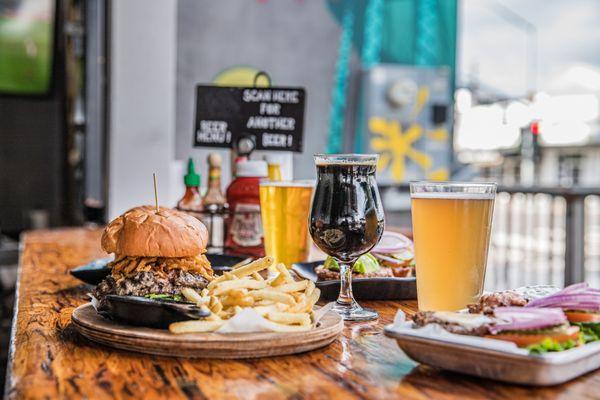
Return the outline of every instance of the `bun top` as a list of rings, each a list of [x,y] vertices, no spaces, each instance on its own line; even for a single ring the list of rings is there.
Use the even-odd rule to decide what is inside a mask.
[[[140,206],[129,210],[109,223],[103,233],[101,241],[102,248],[107,252],[125,256],[142,257],[190,257],[198,255],[205,249],[208,238],[207,228],[196,218],[185,213],[168,208],[160,207],[157,213],[155,206]]]

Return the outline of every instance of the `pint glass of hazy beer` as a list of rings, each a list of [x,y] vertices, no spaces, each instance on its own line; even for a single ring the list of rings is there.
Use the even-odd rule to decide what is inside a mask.
[[[288,268],[294,263],[307,261],[310,245],[310,240],[308,230],[308,221],[314,183],[310,181],[262,181],[259,188],[261,207],[262,222],[266,255],[274,257],[276,263],[284,263]]]
[[[411,182],[410,186],[412,209],[412,218],[415,249],[418,305],[420,310],[443,311],[455,311],[465,308],[467,304],[476,302],[482,291],[484,280],[496,187],[494,183]]]

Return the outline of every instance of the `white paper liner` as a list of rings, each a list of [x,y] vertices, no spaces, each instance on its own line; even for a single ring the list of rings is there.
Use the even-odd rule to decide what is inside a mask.
[[[278,325],[268,320],[251,308],[244,308],[243,310],[230,319],[215,332],[218,333],[245,333],[268,332],[273,332],[278,331]],[[329,303],[314,312],[314,320],[313,329],[317,325],[319,321],[332,307],[334,303]]]
[[[86,295],[90,298],[90,302],[94,308],[97,313],[98,311],[99,302],[98,299],[91,293],[89,293]]]

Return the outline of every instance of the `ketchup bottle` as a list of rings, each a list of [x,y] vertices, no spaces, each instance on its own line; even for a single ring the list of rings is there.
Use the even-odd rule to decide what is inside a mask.
[[[263,232],[260,210],[259,184],[261,179],[267,177],[267,164],[263,161],[247,160],[236,163],[235,168],[236,178],[232,181],[227,190],[226,195],[231,215],[227,232],[227,236],[225,245],[229,253],[237,255],[260,257],[265,256]]]

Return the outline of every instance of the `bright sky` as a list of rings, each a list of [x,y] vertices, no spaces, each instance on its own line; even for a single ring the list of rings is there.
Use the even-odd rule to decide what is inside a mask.
[[[537,31],[537,89],[551,92],[555,91],[558,76],[574,65],[592,66],[600,71],[600,0],[461,0],[459,14],[458,85],[466,85],[475,75],[482,88],[488,88],[508,96],[523,96],[533,87],[528,75],[531,64],[528,54],[528,34],[519,26],[506,20],[503,16],[502,6],[511,10],[533,24]]]

